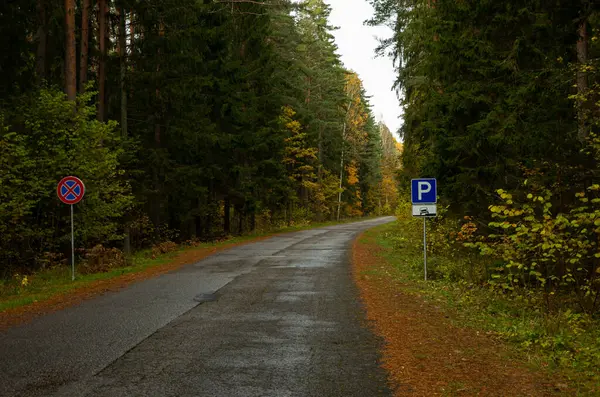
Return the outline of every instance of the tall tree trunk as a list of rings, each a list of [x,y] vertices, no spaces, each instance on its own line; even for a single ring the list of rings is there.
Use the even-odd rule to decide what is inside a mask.
[[[340,218],[341,203],[342,193],[342,189],[344,165],[344,148],[346,137],[347,121],[352,105],[352,98],[351,98],[348,105],[343,124],[342,138],[341,145],[342,149],[341,158],[341,166],[340,170],[339,189],[338,198],[337,219],[339,222]]]
[[[119,34],[120,76],[121,100],[121,122],[122,136],[126,138],[128,134],[127,115],[127,102],[126,79],[127,62],[126,33],[126,14],[125,9],[123,6],[123,0],[121,0],[120,14],[119,27],[120,25]]]
[[[231,205],[229,196],[226,196],[224,200],[224,233],[228,235],[229,233],[230,235],[230,209]]]
[[[293,202],[290,200],[288,200],[286,212],[285,216],[287,227],[291,226],[292,224]]]
[[[36,63],[36,73],[39,85],[46,77],[46,58],[48,34],[46,4],[45,5],[46,0],[37,0],[38,29],[36,36],[37,40]]]
[[[83,0],[82,9],[81,41],[80,64],[79,87],[79,93],[83,92],[87,83],[88,64],[89,48],[89,27],[90,23],[89,18],[90,0]]]
[[[202,223],[202,218],[200,215],[200,198],[196,197],[190,201],[190,211],[193,215],[191,217],[187,222],[188,226],[188,238],[194,239],[198,237],[201,233]]]
[[[99,17],[98,15],[99,27],[99,56],[98,79],[98,110],[97,117],[99,121],[105,121],[105,103],[106,89],[105,85],[106,81],[106,44],[107,22],[107,0],[98,0],[98,9]]]
[[[131,255],[131,230],[129,226],[125,226],[124,248],[124,252],[127,256]]]
[[[323,190],[322,182],[324,157],[323,155],[324,151],[323,144],[323,123],[321,119],[321,114],[318,110],[316,113],[316,118],[320,121],[318,127],[317,157],[318,164],[317,165],[317,181],[321,190]],[[316,211],[316,218],[319,222],[323,220],[322,208],[321,205],[318,205]],[[308,188],[303,188],[306,192],[306,198],[303,205],[309,206],[308,199]],[[317,96],[318,100],[322,100],[322,92],[319,86],[319,92]],[[310,88],[309,86],[308,99],[308,104],[310,101]],[[302,182],[302,187],[304,184]]]
[[[337,217],[337,221],[341,220],[340,219],[341,201],[342,194],[342,190],[344,163],[344,149],[342,146],[341,161],[341,167],[340,172],[339,187],[338,198]],[[344,131],[346,127],[346,123],[344,123]],[[342,145],[344,144],[342,141]]]
[[[323,159],[323,123],[319,121],[318,141],[317,146],[318,144],[318,151],[317,155],[318,163],[318,174],[317,172],[318,181],[320,182],[322,177]],[[322,92],[319,86],[318,100],[322,100]],[[321,114],[318,110],[316,114],[317,119],[321,121]],[[310,101],[310,86],[307,97],[307,105]]]
[[[66,42],[65,71],[65,91],[69,100],[75,101],[76,97],[76,53],[75,30],[75,0],[65,0],[65,20]]]
[[[317,178],[320,183],[322,178],[323,160],[323,124],[319,123],[318,139],[317,148],[318,151],[317,154],[318,165]],[[319,118],[321,114],[317,113],[317,118]]]
[[[119,11],[119,39],[120,71],[121,104],[121,125],[122,135],[124,138],[128,136],[127,113],[127,94],[125,81],[126,77],[126,70],[127,66],[126,59],[127,50],[126,45],[126,12],[123,5],[124,1],[121,0]],[[129,244],[131,232],[129,226],[126,226],[125,231],[125,250],[126,254],[130,254],[130,244]]]
[[[243,207],[239,204],[234,206],[235,212],[234,216],[238,218],[238,227],[237,234],[240,235],[243,233],[243,228],[244,214]]]
[[[162,174],[162,157],[158,164],[155,164],[153,168],[153,185],[155,190],[156,196],[155,200],[156,204],[155,209],[156,213],[154,215],[156,220],[160,220],[161,205],[164,198],[163,195]],[[157,80],[155,91],[156,104],[155,111],[154,142],[155,148],[158,155],[160,153],[161,143],[161,132],[162,111],[159,81]],[[157,76],[160,71],[160,61],[161,51],[160,46],[157,51],[158,57],[158,61],[156,67]],[[160,37],[164,36],[163,24],[161,20],[159,32]]]
[[[577,73],[577,89],[579,98],[577,106],[578,106],[578,136],[581,141],[584,141],[588,136],[588,128],[586,127],[585,112],[586,101],[584,99],[585,95],[587,95],[589,87],[588,78],[588,74],[584,69],[584,68],[588,61],[588,46],[589,42],[587,17],[583,17],[580,22],[578,30],[577,55],[578,65],[579,69]]]
[[[132,62],[131,58],[133,58],[134,51],[135,33],[134,13],[133,9],[130,9],[130,13],[129,22],[130,20],[129,29],[130,51],[131,56],[129,64],[130,70],[133,70],[134,68],[133,62]]]
[[[198,238],[202,235],[203,227],[204,229],[203,220],[206,218],[199,215],[195,215],[194,218],[194,226],[193,230],[194,230],[193,236],[194,238]]]
[[[160,102],[161,98],[159,82],[159,79],[157,79],[157,84],[155,90],[156,97],[157,115],[155,127],[155,143],[157,148],[160,147],[161,137],[161,129],[160,125],[162,113],[162,106]],[[160,45],[157,51],[158,56],[158,60],[156,68],[157,76],[159,75],[161,68],[160,60],[161,58],[161,50]],[[164,37],[164,25],[161,20],[159,28],[159,35],[161,38]]]

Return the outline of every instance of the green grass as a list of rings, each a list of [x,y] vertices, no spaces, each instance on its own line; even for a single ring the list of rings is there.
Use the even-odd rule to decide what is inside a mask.
[[[112,278],[131,273],[139,272],[150,266],[155,266],[165,263],[174,256],[174,253],[169,253],[155,259],[146,258],[140,255],[136,255],[132,262],[132,265],[112,270],[107,272],[81,275],[77,273],[75,281],[71,281],[71,272],[70,268],[64,267],[57,267],[52,269],[48,269],[38,272],[33,275],[28,277],[29,281],[27,286],[21,287],[18,282],[7,280],[0,281],[0,312],[10,309],[30,304],[36,302],[46,300],[56,295],[62,294],[88,285],[98,280],[103,280]]]
[[[382,258],[399,270],[395,275],[405,286],[406,292],[420,295],[426,300],[444,306],[452,321],[458,326],[472,328],[507,343],[511,357],[526,361],[532,368],[551,372],[559,378],[566,379],[569,386],[567,395],[599,395],[600,385],[600,321],[564,308],[548,314],[543,308],[541,294],[533,291],[519,291],[513,294],[499,293],[479,284],[467,282],[464,278],[455,277],[460,270],[470,267],[483,267],[482,262],[474,265],[474,261],[484,261],[480,256],[472,256],[466,250],[462,256],[451,250],[439,250],[428,255],[428,266],[434,279],[424,282],[423,277],[422,223],[418,221],[403,220],[371,229],[365,233],[365,238],[370,238],[383,248]]]
[[[29,276],[27,285],[22,287],[18,278],[7,280],[0,279],[0,313],[15,308],[46,300],[54,296],[72,291],[90,284],[98,280],[110,279],[124,275],[143,271],[150,267],[157,266],[170,262],[177,254],[187,251],[213,247],[220,247],[238,243],[247,242],[257,238],[278,234],[298,231],[356,221],[372,219],[373,218],[362,218],[360,219],[346,219],[339,222],[334,221],[315,223],[304,225],[280,228],[269,231],[248,234],[240,236],[231,237],[223,241],[203,243],[190,247],[182,247],[172,252],[158,256],[154,260],[150,256],[150,250],[145,250],[135,253],[131,258],[129,266],[117,268],[108,272],[89,274],[77,274],[77,268],[75,281],[71,281],[71,272],[70,267],[59,267],[43,270]]]

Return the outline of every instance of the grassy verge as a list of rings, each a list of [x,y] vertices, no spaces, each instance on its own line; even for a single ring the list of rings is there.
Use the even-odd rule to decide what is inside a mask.
[[[241,236],[231,237],[225,240],[212,243],[202,243],[186,247],[180,247],[174,251],[153,257],[150,253],[150,249],[138,252],[131,258],[129,266],[116,268],[106,272],[90,274],[77,274],[75,281],[71,281],[70,267],[59,267],[43,270],[28,276],[23,280],[23,275],[18,275],[10,280],[0,280],[0,313],[47,300],[58,295],[67,294],[103,280],[109,280],[128,275],[144,272],[151,268],[163,266],[178,259],[185,261],[186,256],[192,262],[195,258],[194,253],[207,255],[211,250],[221,249],[277,234],[328,226],[337,224],[370,219],[371,218],[348,219],[337,222],[324,222],[298,226],[286,227],[265,232],[253,233]]]
[[[550,371],[565,394],[577,396],[600,395],[600,320],[565,309],[547,313],[540,302],[542,297],[531,291],[519,291],[513,294],[499,293],[487,287],[467,282],[463,278],[450,277],[460,268],[467,272],[475,267],[472,261],[482,261],[475,255],[471,256],[466,250],[463,255],[457,255],[456,251],[437,248],[429,255],[428,262],[432,279],[423,282],[422,221],[406,219],[372,229],[365,233],[365,237],[374,239],[382,249],[382,259],[394,267],[394,277],[403,284],[406,292],[416,294],[437,305],[442,305],[456,326],[472,328],[489,334],[511,347],[511,354],[529,364],[533,369]]]

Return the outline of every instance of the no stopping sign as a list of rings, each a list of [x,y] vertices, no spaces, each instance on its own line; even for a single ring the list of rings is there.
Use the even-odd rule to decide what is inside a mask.
[[[63,203],[71,205],[75,204],[81,201],[85,193],[85,187],[82,181],[78,178],[74,176],[67,176],[60,181],[57,186],[57,194],[59,198]]]

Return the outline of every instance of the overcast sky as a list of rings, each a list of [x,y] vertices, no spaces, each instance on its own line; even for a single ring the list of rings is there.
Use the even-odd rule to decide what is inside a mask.
[[[383,57],[375,57],[375,49],[378,45],[377,37],[387,38],[392,35],[392,30],[384,26],[378,27],[364,26],[364,21],[373,15],[373,9],[366,0],[324,0],[333,7],[330,19],[331,25],[339,27],[334,33],[341,58],[346,68],[353,70],[358,74],[363,82],[373,108],[374,113],[378,120],[382,119],[392,132],[396,132],[402,123],[400,104],[396,94],[391,88],[396,77],[391,58]]]

